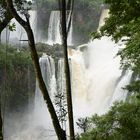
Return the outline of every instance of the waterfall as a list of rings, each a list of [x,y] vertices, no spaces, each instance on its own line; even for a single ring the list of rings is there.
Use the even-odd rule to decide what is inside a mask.
[[[58,44],[56,43],[61,44],[60,28],[60,12],[58,11],[52,11],[50,17],[48,31],[48,39],[47,43],[53,45],[54,44]]]
[[[105,18],[109,17],[109,9],[103,9],[101,13],[100,19],[99,22],[98,31],[102,25],[103,26],[105,22]]]
[[[49,25],[48,30],[48,37],[47,44],[51,45],[56,44],[62,44],[61,34],[60,23],[60,11],[52,11],[50,15]],[[72,45],[72,35],[73,25],[71,20],[71,26],[69,32],[67,42],[68,40],[68,45]],[[69,16],[68,19],[67,21],[69,21]]]
[[[60,60],[59,58],[58,65],[57,78],[57,82],[58,90],[56,91],[61,92],[64,94],[66,93],[66,89],[65,80],[64,67],[64,60],[62,57]]]
[[[69,62],[71,71],[72,91],[73,100],[74,116],[75,121],[81,117],[85,117],[93,115],[95,113],[99,114],[103,114],[108,111],[115,101],[125,100],[127,95],[127,91],[122,89],[124,87],[129,84],[132,74],[131,70],[124,73],[120,68],[120,57],[116,55],[120,47],[116,44],[108,37],[102,37],[101,40],[97,39],[86,44],[79,46],[79,49],[75,50],[76,49],[68,49],[69,55]],[[60,92],[62,93],[66,93],[65,85],[64,66],[64,61],[61,57],[58,61],[57,72],[55,68],[54,63],[52,58],[44,54],[40,59],[40,63],[41,67],[43,76],[48,85],[50,84],[49,90],[54,89],[55,87],[55,92],[51,93],[51,97]],[[43,103],[44,109],[41,113],[37,113],[44,117],[48,118],[49,114],[46,112],[45,114],[46,105],[47,104]],[[51,78],[56,74],[54,81],[57,81],[51,84]],[[37,103],[40,99],[44,102],[42,97],[37,96]],[[39,117],[39,121],[40,120],[43,120],[43,124],[45,118],[44,119],[40,119],[42,117]],[[41,110],[41,108],[40,108],[36,110]],[[54,98],[51,99],[54,101]],[[45,122],[46,124],[49,122]],[[50,124],[50,118],[49,121]],[[44,73],[45,70],[45,75]]]
[[[78,50],[73,50],[70,54],[72,74],[72,90],[74,109],[74,114],[75,118],[83,117],[93,115],[94,113],[101,114],[105,113],[110,107],[113,103],[115,101],[125,100],[125,99],[127,95],[127,91],[123,90],[122,88],[129,84],[131,78],[132,72],[130,71],[126,72],[126,74],[122,76],[122,71],[120,68],[120,60],[119,56],[116,56],[117,53],[119,49],[118,45],[111,41],[111,38],[106,37],[102,37],[101,40],[95,40],[90,42],[84,50],[82,48],[82,51]],[[88,66],[87,68],[87,63],[84,62],[88,62]]]
[[[56,65],[54,60],[52,57],[45,54],[43,54],[41,58],[39,60],[40,65],[43,78],[46,85],[55,108],[58,118],[59,116],[64,114],[61,114],[59,106],[56,106],[55,103],[56,97],[54,96],[62,93],[64,96],[66,92],[65,80],[64,71],[64,59],[62,58],[58,59],[60,60],[55,60],[57,61]],[[40,129],[42,129],[41,131],[45,130],[44,133],[44,138],[46,137],[50,140],[57,140],[56,136],[52,123],[52,119],[51,121],[50,115],[48,111],[47,106],[42,96],[42,95],[37,82],[36,86],[35,103],[35,109],[34,120],[36,125],[43,127]],[[60,121],[60,123],[63,129],[67,128],[66,127],[65,121],[63,122]],[[62,100],[62,105],[64,105],[65,101],[66,100]],[[37,140],[36,137],[35,140]],[[57,70],[56,68],[57,66]]]
[[[77,50],[73,49],[68,49],[69,55],[70,66],[71,72],[72,90],[74,117],[75,123],[79,117],[85,117],[90,116],[95,113],[100,114],[104,114],[111,107],[114,101],[126,100],[125,99],[127,95],[127,91],[123,90],[122,87],[125,87],[130,81],[132,75],[131,71],[122,72],[120,68],[120,57],[116,55],[119,49],[119,46],[113,42],[110,38],[106,37],[102,37],[101,40],[95,40],[81,46]],[[26,121],[26,125],[21,125],[20,129],[16,131],[16,133],[5,140],[47,140],[45,139],[52,140],[57,140],[56,136],[48,110],[39,88],[38,83],[36,84],[35,107],[34,112],[30,121]],[[57,69],[54,59],[50,56],[43,54],[39,61],[40,63],[43,78],[45,83],[47,87],[51,98],[54,104],[54,97],[56,93],[60,92],[64,93],[66,92],[65,85],[64,66],[64,62],[63,58],[60,58],[57,63]],[[75,125],[76,133],[78,131]],[[63,123],[63,129],[65,126]]]
[[[50,96],[53,96],[56,92],[56,85],[55,81],[56,83],[55,68],[55,64],[54,59],[50,56],[48,56],[44,53],[40,59],[41,60],[39,60],[42,73],[42,75],[44,79],[44,81],[46,85],[49,92]]]
[[[124,101],[127,95],[127,91],[122,88],[129,84],[132,76],[132,71],[127,71],[123,72],[120,68],[120,57],[116,55],[118,51],[122,47],[115,43],[108,37],[103,37],[100,39],[96,39],[84,45],[78,46],[78,49],[68,49],[69,56],[69,60],[71,75],[72,96],[74,113],[74,117],[75,123],[78,118],[90,116],[95,113],[99,114],[103,114],[108,111],[115,101]],[[37,82],[36,81],[35,103],[35,107],[34,111],[32,115],[32,120],[31,120],[25,124],[20,126],[21,128],[14,133],[11,137],[6,139],[7,140],[55,140],[57,139],[47,107],[46,102],[43,98]],[[43,78],[48,90],[53,103],[54,103],[55,99],[55,95],[58,93],[66,93],[65,83],[64,66],[64,61],[62,57],[57,60],[57,67],[55,61],[52,57],[47,55],[44,53],[39,61]],[[48,42],[53,44],[58,43],[56,40],[60,41],[60,31],[59,27],[60,17],[60,13],[57,11],[52,11],[50,18],[50,21],[48,37]],[[102,17],[100,21],[102,24],[104,20],[104,15],[109,15],[105,12]],[[71,34],[72,28],[71,26],[70,34]],[[57,107],[54,108],[57,110]],[[61,124],[62,126],[65,124]]]
[[[38,85],[38,83],[36,83],[35,101],[34,122],[35,120],[34,124],[35,123],[37,127],[41,127],[40,133],[42,133],[43,134],[41,140],[46,138],[50,140],[54,140],[56,139],[56,135],[53,127],[50,115],[48,111],[47,106],[44,100]],[[56,82],[55,65],[54,59],[50,56],[48,56],[44,53],[40,59],[39,60],[40,65],[43,78],[44,81],[46,85],[49,92],[50,98],[51,96],[52,101],[54,101],[54,95],[55,97],[57,87]],[[37,138],[34,138],[34,140],[37,140]]]

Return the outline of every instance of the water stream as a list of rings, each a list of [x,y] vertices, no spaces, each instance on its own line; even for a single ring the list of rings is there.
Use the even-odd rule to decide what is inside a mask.
[[[62,44],[61,34],[60,21],[60,11],[52,11],[50,17],[49,22],[48,33],[48,37],[47,44],[51,45],[56,44]],[[73,44],[72,40],[73,24],[71,20],[71,25],[69,30],[68,37],[67,42],[68,40],[68,45],[72,45]],[[67,24],[69,21],[69,16],[68,18],[67,22],[68,20]]]

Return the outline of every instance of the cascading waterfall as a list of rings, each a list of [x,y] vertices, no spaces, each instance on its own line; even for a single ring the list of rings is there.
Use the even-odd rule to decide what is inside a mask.
[[[62,58],[60,59],[59,59],[58,63],[58,67],[57,78],[57,82],[58,90],[56,91],[61,92],[64,94],[66,93],[65,79],[64,68],[64,59]]]
[[[47,43],[51,45],[55,44],[59,43],[57,44],[61,44],[60,28],[60,12],[58,11],[52,11],[50,17],[48,31],[48,39]]]
[[[76,50],[68,48],[69,58],[69,62],[71,71],[72,91],[73,100],[74,116],[75,122],[78,118],[83,117],[85,117],[93,115],[95,113],[99,114],[103,114],[107,111],[108,111],[115,101],[118,101],[125,100],[127,96],[127,91],[123,89],[122,88],[129,84],[131,79],[132,73],[131,71],[127,71],[124,73],[120,68],[120,58],[121,57],[117,56],[117,53],[123,46],[116,44],[108,37],[102,37],[101,39],[97,39],[86,44],[82,45],[78,47],[80,49]],[[57,85],[61,90],[61,91],[65,90],[64,79],[64,66],[63,61],[61,58],[58,63],[57,77],[59,80],[57,81]],[[102,25],[104,21],[104,16],[108,15],[108,10],[104,10],[102,14],[102,17],[100,21],[100,25]],[[59,90],[56,91],[59,92]]]
[[[94,40],[93,42],[89,42],[86,47],[86,45],[80,46],[80,49],[77,50],[71,49],[68,50],[69,54],[69,58],[71,71],[72,91],[74,112],[74,117],[75,123],[79,117],[83,117],[90,116],[95,113],[102,114],[106,112],[115,100],[125,100],[128,92],[123,90],[122,87],[125,87],[130,81],[132,73],[131,71],[123,72],[119,69],[120,65],[120,59],[116,54],[119,48],[116,44],[112,42],[110,38],[104,37],[100,40]],[[35,108],[32,119],[28,123],[26,127],[22,126],[20,130],[8,140],[47,140],[45,139],[52,140],[57,140],[56,136],[49,113],[47,109],[47,106],[44,100],[37,84],[36,87],[35,104]],[[57,71],[55,67],[55,63],[53,58],[45,54],[44,53],[40,60],[40,64],[43,77],[49,91],[50,97],[54,103],[54,96],[58,93],[56,92],[61,92],[65,93],[65,87],[64,82],[65,84],[64,71],[64,61],[62,58],[58,60]],[[62,128],[65,128],[64,124]]]
[[[40,59],[41,60],[39,60],[42,73],[42,75],[43,77],[48,90],[51,97],[53,97],[54,94],[55,96],[56,90],[56,83],[55,68],[55,64],[54,59],[50,56],[48,56],[44,53]]]
[[[64,67],[64,62],[63,58],[58,60],[57,65],[57,72],[55,66],[55,62],[53,58],[52,57],[45,54],[43,54],[39,61],[43,78],[48,90],[53,103],[56,111],[60,111],[59,110],[59,107],[55,105],[55,95],[57,95],[62,92],[63,96],[66,92],[65,86]],[[37,127],[40,126],[40,133],[43,133],[44,137],[42,136],[41,140],[44,140],[47,136],[47,139],[51,140],[55,140],[57,139],[56,136],[52,123],[49,112],[48,111],[47,106],[42,96],[42,95],[37,82],[36,86],[35,105],[35,109],[34,120]],[[65,130],[66,126],[65,122],[61,122],[61,125]],[[63,99],[62,104],[63,106],[64,101]],[[62,114],[59,112],[60,114],[57,114],[58,116]],[[35,137],[34,140],[37,140]]]
[[[120,68],[120,57],[116,55],[120,47],[119,45],[114,43],[109,37],[103,37],[99,40],[95,40],[83,45],[79,46],[77,50],[72,49],[68,48],[69,56],[69,61],[71,72],[72,89],[73,103],[74,113],[74,117],[75,123],[79,117],[85,117],[90,116],[95,113],[102,114],[109,110],[110,107],[113,103],[115,101],[125,100],[127,95],[127,91],[121,88],[124,87],[131,81],[132,72],[130,71],[123,72]],[[27,126],[22,126],[20,130],[15,135],[10,138],[5,139],[8,140],[55,140],[57,139],[52,125],[52,121],[45,102],[40,91],[39,87],[37,82],[36,87],[35,104],[35,108],[32,119],[28,122]],[[64,61],[62,57],[58,61],[57,70],[56,65],[54,59],[50,56],[44,54],[40,59],[40,64],[43,78],[49,92],[51,98],[54,103],[55,99],[55,95],[60,92],[65,94],[66,90],[65,88]],[[60,36],[59,25],[56,24],[60,21],[59,17],[60,13],[58,11],[54,11],[51,13],[49,31],[50,33],[48,39],[52,44],[56,44],[56,40],[60,41]],[[54,35],[51,37],[52,33]],[[101,23],[102,25],[103,18]],[[52,30],[55,28],[56,30]]]
[[[126,74],[122,76],[122,70],[120,70],[120,58],[116,55],[119,49],[119,46],[111,41],[111,39],[107,37],[102,37],[102,39],[100,40],[93,40],[95,41],[89,43],[85,51],[73,51],[72,55],[70,57],[71,61],[72,75],[72,85],[74,109],[75,118],[89,116],[95,114],[93,113],[101,114],[105,113],[109,108],[115,100],[116,101],[125,100],[125,99],[127,95],[127,91],[123,90],[122,88],[129,84],[131,78],[132,72],[130,71],[126,72]],[[86,65],[85,61],[88,61],[88,68]]]
[[[77,50],[71,49],[68,50],[69,54],[69,62],[71,70],[72,92],[73,99],[74,117],[75,121],[81,117],[85,117],[93,115],[95,113],[99,114],[103,114],[109,110],[110,106],[116,101],[126,100],[125,99],[127,95],[127,91],[122,89],[124,87],[129,84],[132,74],[131,70],[124,73],[120,68],[120,58],[116,55],[119,49],[118,45],[111,41],[111,39],[107,37],[102,37],[101,40],[95,40],[86,44],[82,46]],[[58,67],[56,72],[57,78],[55,84],[57,83],[57,85],[51,84],[51,73],[53,76],[55,72],[50,73],[50,67],[47,67],[48,71],[43,68],[46,67],[46,63],[48,63],[48,57],[46,55],[40,58],[41,69],[45,70],[49,76],[43,73],[43,77],[49,77],[48,86],[50,83],[50,89],[56,87],[56,93],[61,92],[65,93],[65,87],[64,82],[65,84],[64,71],[64,63],[62,57],[58,62]],[[48,118],[49,114],[42,111],[42,116]],[[51,93],[51,96],[55,95],[55,93]],[[46,104],[44,102],[44,108],[46,108]],[[38,96],[38,102],[38,103],[40,99]],[[53,62],[55,62],[51,61],[51,66]],[[41,119],[44,123],[44,119]],[[40,110],[42,109],[37,109]],[[39,119],[40,120],[41,116]]]
[[[62,44],[61,34],[60,23],[60,11],[52,11],[50,17],[48,31],[48,37],[47,44],[51,45],[56,44]],[[73,44],[72,41],[72,35],[73,25],[71,20],[71,24],[69,32],[67,42],[68,40],[68,45],[72,45]],[[69,21],[69,16],[68,18],[68,23]]]
[[[52,124],[49,112],[48,111],[47,106],[43,98],[40,90],[38,84],[36,84],[35,104],[35,112],[34,117],[35,123],[36,125],[41,127],[41,134],[42,132],[44,136],[42,136],[41,140],[46,138],[50,140],[54,140],[56,139],[56,135],[54,130]],[[41,70],[43,78],[49,92],[51,98],[54,102],[54,97],[56,94],[57,87],[56,82],[55,65],[54,59],[50,56],[48,56],[45,54],[43,54],[39,61],[40,63]]]

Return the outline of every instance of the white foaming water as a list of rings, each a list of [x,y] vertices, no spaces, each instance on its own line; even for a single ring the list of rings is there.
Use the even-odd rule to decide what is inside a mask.
[[[51,45],[56,44],[62,44],[61,34],[60,23],[60,11],[52,11],[50,17],[48,31],[48,37],[47,44]],[[72,45],[72,35],[73,25],[71,20],[71,24],[69,32],[67,42],[68,40],[68,45]],[[68,23],[69,21],[69,16],[68,18]]]
[[[112,42],[110,38],[106,37],[102,37],[101,40],[93,40],[95,41],[89,43],[86,50],[82,52],[78,51],[73,51],[72,55],[70,56],[71,60],[72,76],[72,86],[74,109],[74,114],[75,118],[83,117],[93,115],[94,113],[101,114],[105,113],[107,111],[114,101],[119,100],[117,101],[124,100],[127,94],[122,88],[129,84],[132,72],[129,72],[120,79],[120,78],[122,74],[122,70],[118,69],[120,68],[120,58],[115,56],[117,53],[119,48],[116,44]],[[87,61],[89,62],[88,67],[86,67],[85,62]]]

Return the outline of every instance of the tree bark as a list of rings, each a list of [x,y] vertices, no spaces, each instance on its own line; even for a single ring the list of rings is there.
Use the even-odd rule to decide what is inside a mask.
[[[61,0],[60,11],[61,9],[61,21],[62,37],[62,41],[64,52],[64,64],[66,79],[66,88],[67,100],[68,110],[69,126],[70,140],[75,140],[74,129],[73,113],[72,100],[71,86],[71,82],[70,71],[68,58],[67,45],[67,34],[68,36],[67,29],[67,24],[66,11],[67,13],[66,8],[66,0]]]
[[[39,62],[37,51],[36,52],[34,37],[33,32],[30,26],[29,20],[26,16],[26,20],[28,21],[23,20],[17,13],[13,5],[13,1],[11,0],[6,0],[7,4],[8,7],[10,11],[13,16],[25,30],[27,34],[28,38],[28,43],[31,51],[31,55],[33,62],[35,70],[36,75],[39,85],[41,91],[48,108],[52,121],[56,134],[59,140],[66,140],[66,137],[65,132],[61,127],[57,116],[53,105],[51,100],[47,89],[42,76],[40,67]]]
[[[1,102],[0,105],[0,140],[3,140],[3,124],[2,117],[1,106]]]

